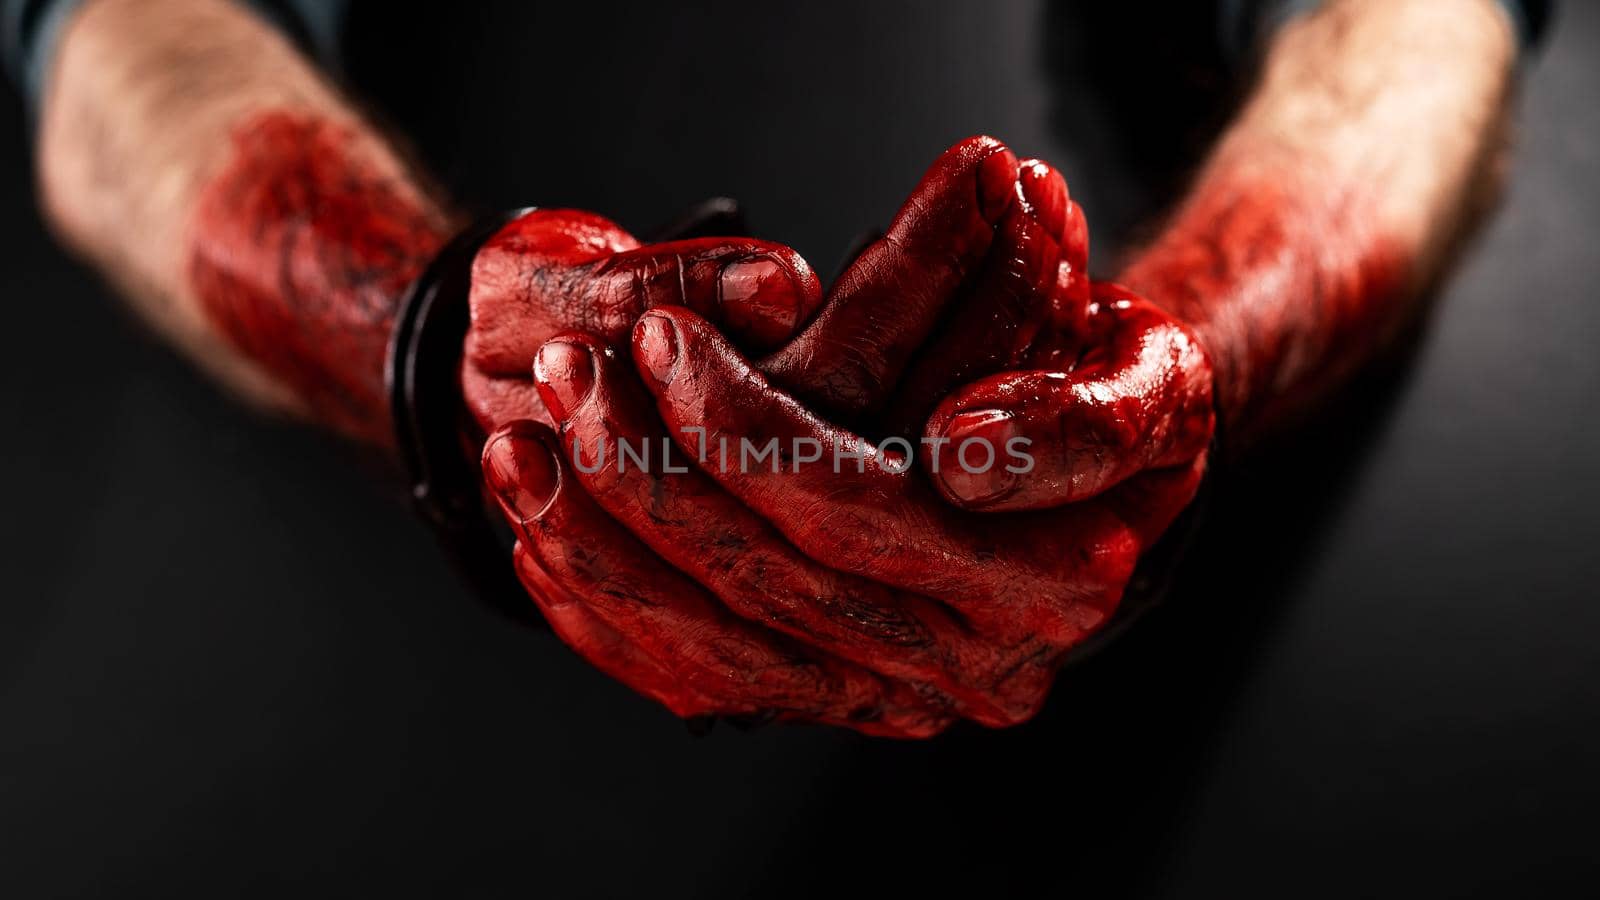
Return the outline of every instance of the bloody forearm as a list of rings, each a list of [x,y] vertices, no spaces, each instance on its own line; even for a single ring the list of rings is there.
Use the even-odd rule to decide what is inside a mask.
[[[47,217],[64,239],[124,290],[147,321],[231,387],[266,405],[308,417],[359,440],[383,445],[390,441],[382,389],[383,356],[394,310],[405,287],[442,241],[446,220],[381,136],[272,28],[228,0],[98,0],[82,5],[64,30],[40,119],[39,174]]]
[[[1201,173],[1195,187],[1160,236],[1132,261],[1120,280],[1191,324],[1216,370],[1216,402],[1231,441],[1247,440],[1276,425],[1345,379],[1416,313],[1422,290],[1445,270],[1451,250],[1476,221],[1486,187],[1494,181],[1513,53],[1512,33],[1499,7],[1489,0],[1341,0],[1289,26],[1270,49],[1259,89]]]
[[[443,242],[442,223],[400,173],[367,151],[372,138],[318,115],[270,110],[240,122],[232,136],[231,159],[203,189],[191,226],[189,280],[207,315],[233,345],[289,387],[318,421],[359,440],[381,446],[391,440],[382,370],[398,298]]]
[[[1220,159],[1168,228],[1123,274],[1124,283],[1189,323],[1211,358],[1215,376],[1213,394],[1230,440],[1260,433],[1340,382],[1403,323],[1412,310],[1410,256],[1402,242],[1375,229],[1370,202],[1361,185],[1338,186],[1319,178],[1314,168],[1291,159],[1272,165],[1243,153],[1239,159]]]

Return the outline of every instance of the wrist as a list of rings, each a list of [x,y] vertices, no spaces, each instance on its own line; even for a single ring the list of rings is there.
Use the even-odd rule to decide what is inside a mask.
[[[1348,0],[1327,5],[1285,27],[1265,61],[1261,84],[1167,228],[1124,274],[1125,281],[1190,324],[1214,363],[1219,411],[1236,444],[1293,416],[1342,381],[1419,312],[1418,299],[1447,267],[1460,240],[1480,220],[1496,182],[1514,45],[1506,20],[1493,3],[1429,0],[1383,3]]]
[[[1222,146],[1164,232],[1133,261],[1120,280],[1187,324],[1212,364],[1216,410],[1231,444],[1240,446],[1288,419],[1344,378],[1405,322],[1414,278],[1416,248],[1382,224],[1371,182],[1342,180],[1320,157],[1236,135]]]

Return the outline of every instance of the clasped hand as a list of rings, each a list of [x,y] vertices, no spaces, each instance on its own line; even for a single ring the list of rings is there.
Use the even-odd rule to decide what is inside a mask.
[[[1036,713],[1066,652],[1110,619],[1140,557],[1196,494],[1213,428],[1211,367],[1189,330],[1153,304],[1115,285],[1089,281],[1086,221],[1059,173],[986,137],[955,145],[930,167],[882,238],[865,249],[827,292],[796,251],[744,237],[642,244],[612,222],[584,211],[537,210],[513,222],[481,249],[474,266],[462,387],[487,439],[482,456],[486,485],[518,537],[514,561],[523,584],[559,636],[593,664],[679,714],[817,721],[895,737],[931,736],[961,718],[1004,727]]]

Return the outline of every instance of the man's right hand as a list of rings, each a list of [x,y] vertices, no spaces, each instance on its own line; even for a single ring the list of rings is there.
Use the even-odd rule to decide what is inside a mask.
[[[467,403],[486,434],[512,421],[531,419],[550,425],[553,421],[534,390],[533,365],[540,347],[555,335],[573,330],[591,334],[609,344],[620,345],[644,310],[664,305],[685,306],[709,318],[743,346],[755,350],[770,348],[790,338],[810,317],[822,298],[817,279],[800,255],[781,245],[744,238],[706,238],[643,245],[617,224],[591,212],[544,208],[524,214],[491,237],[474,260],[470,296],[471,319],[461,376]]]

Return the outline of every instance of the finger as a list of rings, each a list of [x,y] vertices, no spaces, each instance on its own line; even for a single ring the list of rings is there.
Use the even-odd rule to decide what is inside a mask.
[[[1150,546],[1160,538],[1196,496],[1209,462],[1209,448],[1184,465],[1148,471],[1135,476],[1102,495],[1109,508],[1136,530],[1143,545]]]
[[[660,665],[611,628],[542,570],[520,541],[514,548],[513,559],[519,577],[547,621],[560,639],[592,665],[641,694],[657,701],[680,717],[694,716],[711,707],[711,701],[685,687],[667,667]]]
[[[530,419],[548,425],[553,423],[531,379],[524,377],[490,376],[464,360],[460,374],[463,397],[470,413],[484,436],[504,425],[522,419]]]
[[[1017,158],[999,142],[989,137],[973,137],[956,145],[935,161],[882,238],[866,249],[833,287],[819,317],[792,342],[762,364],[762,368],[807,403],[833,413],[856,413],[881,406],[912,354],[932,332],[956,289],[985,256],[993,238],[993,228],[1014,201],[1017,176]]]
[[[539,345],[561,331],[577,329],[620,342],[640,313],[653,305],[687,305],[716,322],[743,345],[759,351],[778,345],[796,333],[820,303],[820,284],[807,263],[789,247],[745,238],[704,238],[640,246],[612,223],[591,214],[567,210],[539,210],[512,222],[482,248],[474,259],[470,300],[472,323],[466,347],[467,359],[488,374],[525,377]]]
[[[1010,368],[1065,370],[1076,364],[1083,348],[1090,343],[1089,332],[1089,317],[1091,304],[1087,298],[1081,301],[1075,298],[1076,278],[1070,265],[1064,261],[1059,264],[1056,283],[1049,306],[1050,318],[1048,326],[1037,332],[1023,359]]]
[[[657,667],[669,670],[686,693],[675,696],[675,709],[722,715],[758,715],[775,711],[781,716],[843,724],[874,732],[916,734],[937,727],[944,717],[907,705],[907,693],[856,667],[803,648],[731,615],[696,585],[665,564],[595,506],[563,471],[548,428],[523,422],[497,432],[484,449],[485,478],[531,560],[551,580]],[[652,697],[670,687],[651,682]]]
[[[1060,280],[1055,322],[1056,329],[1077,333],[1086,325],[1086,317],[1092,293],[1088,264],[1089,254],[1089,236],[1086,218],[1081,207],[1069,199],[1060,241],[1062,250]]]
[[[990,725],[1013,724],[1036,708],[1043,686],[1024,679],[996,679],[1012,662],[994,646],[974,638],[940,604],[825,568],[800,554],[773,527],[699,471],[685,465],[689,458],[674,448],[635,375],[593,338],[573,335],[552,340],[540,352],[535,374],[547,406],[556,413],[563,449],[574,453],[575,475],[593,500],[669,563],[711,591],[734,613],[888,677],[921,683],[952,698],[959,713]]]
[[[624,341],[639,312],[659,305],[686,306],[719,325],[739,345],[755,352],[771,349],[793,338],[821,303],[820,281],[805,260],[789,247],[747,238],[701,238],[647,246],[606,259],[595,271],[590,298],[594,308],[608,313],[598,329],[582,325],[579,330],[602,336],[614,344]]]
[[[1002,217],[986,258],[954,304],[954,309],[925,349],[918,351],[891,403],[893,434],[916,434],[940,399],[956,387],[1015,366],[1043,327],[1052,320],[1059,273],[1065,269],[1059,240],[1066,224],[1069,201],[1066,184],[1058,172],[1040,160],[1027,160],[1020,166],[1019,199]]]
[[[944,503],[910,471],[910,463],[820,419],[749,367],[710,325],[686,310],[668,307],[646,313],[635,330],[633,358],[673,439],[728,491],[767,520],[803,553],[822,564],[942,600],[987,636],[1036,634],[1044,641],[1072,641],[1099,624],[1107,610],[1095,605],[1108,595],[1113,603],[1139,549],[1129,526],[1103,508],[1075,510],[1071,516],[1006,519],[970,516]],[[792,449],[802,444],[824,448],[823,464],[796,467]]]
[[[1092,349],[1070,372],[1033,370],[989,377],[957,391],[942,402],[927,424],[922,458],[940,492],[958,507],[986,511],[1037,509],[1079,501],[1098,494],[1143,471],[1188,463],[1205,450],[1213,429],[1210,368],[1202,351],[1187,330],[1149,303],[1114,284],[1095,285],[1095,307],[1090,320],[1097,337]],[[1002,469],[975,470],[960,459],[967,442],[974,441],[1025,447],[1034,465],[1020,477]]]

